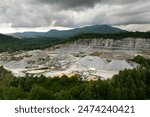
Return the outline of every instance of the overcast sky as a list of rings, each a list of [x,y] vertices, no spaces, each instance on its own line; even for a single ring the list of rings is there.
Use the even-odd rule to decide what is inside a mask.
[[[103,24],[117,25],[130,24],[141,24],[150,23],[150,0],[0,0],[0,32],[4,33],[6,32],[8,33],[16,31],[34,30],[35,31],[46,31],[52,28],[63,29],[68,28],[81,27],[86,25]]]

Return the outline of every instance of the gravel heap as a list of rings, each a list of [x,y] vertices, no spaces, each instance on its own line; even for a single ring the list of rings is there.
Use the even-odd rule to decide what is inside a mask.
[[[3,65],[6,67],[11,68],[17,68],[15,69],[20,68],[25,68],[29,66],[30,65],[26,62],[28,61],[22,60],[20,61],[11,61]]]
[[[78,63],[79,66],[82,66],[88,68],[93,67],[91,68],[99,69],[103,69],[106,65],[108,62],[104,59],[97,57],[90,56],[86,56],[86,57],[80,59]]]
[[[124,60],[113,60],[105,66],[105,69],[108,70],[120,70],[129,69],[133,69],[133,67]]]
[[[86,68],[94,68],[98,70],[116,70],[118,71],[126,69],[133,69],[133,67],[125,60],[112,60],[112,61],[108,63],[109,62],[105,59],[97,57],[91,56],[87,56],[85,57],[80,59],[78,63],[78,65]]]

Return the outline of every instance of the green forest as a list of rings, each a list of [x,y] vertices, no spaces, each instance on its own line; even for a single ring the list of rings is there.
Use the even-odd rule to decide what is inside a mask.
[[[35,38],[27,38],[19,39],[11,36],[0,34],[0,53],[3,52],[12,52],[22,50],[26,50],[41,49],[53,46],[59,44],[61,44],[74,41],[80,39],[92,39],[96,38],[109,39],[107,38],[116,39],[121,39],[130,37],[135,38],[139,38],[150,39],[150,32],[124,32],[120,33],[95,33],[83,34],[72,37],[68,39],[67,37],[66,39],[56,38],[41,37]]]
[[[122,32],[120,33],[84,33],[80,35],[75,36],[71,38],[72,40],[83,39],[88,39],[97,38],[110,39],[108,38],[112,39],[116,39],[131,38],[139,38],[150,39],[150,32]]]
[[[138,56],[131,60],[140,64],[140,67],[137,68],[132,70],[126,70],[122,71],[117,75],[115,75],[112,79],[102,80],[100,79],[96,81],[82,81],[80,77],[81,76],[76,75],[69,78],[66,76],[51,78],[47,78],[43,76],[37,77],[30,76],[26,75],[25,77],[20,77],[18,78],[14,76],[10,72],[6,70],[1,66],[0,69],[0,99],[3,100],[136,100],[145,100],[150,99],[150,59],[147,59],[141,56]]]
[[[28,38],[30,39],[26,38],[20,39],[14,37],[1,34],[0,35],[0,52],[12,52],[22,50],[26,50],[41,49],[53,46],[57,44],[60,44],[64,42],[66,40],[64,39],[65,40],[53,38],[40,37],[38,38]]]

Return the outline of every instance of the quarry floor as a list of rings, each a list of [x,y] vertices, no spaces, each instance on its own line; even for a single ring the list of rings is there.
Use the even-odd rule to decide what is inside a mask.
[[[128,60],[133,58],[138,55],[141,55],[150,58],[150,52],[135,51],[129,50],[105,50],[92,48],[88,46],[81,46],[75,47],[71,45],[60,45],[58,46],[57,46],[41,50],[25,51],[20,51],[12,53],[6,53],[8,52],[2,53],[0,55],[0,65],[2,65],[7,69],[11,71],[15,76],[25,76],[25,74],[29,74],[37,76],[44,75],[48,77],[60,76],[65,75],[71,76],[75,74],[80,74],[84,81],[85,80],[95,80],[98,78],[104,79],[111,78],[120,71],[126,69],[131,69],[135,68],[139,65]]]

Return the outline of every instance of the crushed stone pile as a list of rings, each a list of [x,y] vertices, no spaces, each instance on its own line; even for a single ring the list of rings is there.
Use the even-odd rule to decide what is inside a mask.
[[[129,69],[133,69],[133,67],[128,63],[126,62],[128,61],[122,60],[113,60],[105,66],[105,69],[108,70],[120,70]]]
[[[87,57],[81,58],[78,62],[78,66],[81,66],[87,68],[94,68],[98,70],[103,70],[101,69],[106,70],[116,70],[118,71],[126,69],[131,69],[135,68],[133,67],[125,60],[112,60],[112,61],[108,63],[108,61],[106,59],[97,57],[89,56],[85,56]]]
[[[15,69],[20,68],[25,68],[29,66],[30,65],[26,62],[28,61],[22,60],[20,61],[11,61],[3,65],[6,67],[11,68],[17,68]]]
[[[103,69],[106,65],[108,63],[107,60],[97,57],[90,56],[86,56],[86,57],[80,59],[78,63],[79,66],[81,66],[89,68],[91,67],[97,69]]]

